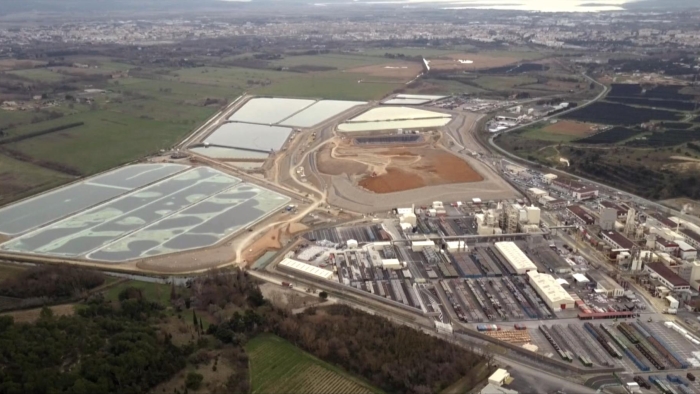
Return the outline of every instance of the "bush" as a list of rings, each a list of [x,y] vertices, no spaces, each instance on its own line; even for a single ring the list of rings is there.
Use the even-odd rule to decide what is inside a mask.
[[[195,372],[189,372],[187,375],[185,384],[188,389],[197,390],[199,389],[203,380],[203,375],[200,374]]]
[[[324,291],[322,291],[319,293],[319,297],[323,300],[326,300],[328,297],[328,293]]]

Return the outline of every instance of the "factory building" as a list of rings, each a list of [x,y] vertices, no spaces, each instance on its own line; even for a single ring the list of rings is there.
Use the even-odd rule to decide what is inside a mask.
[[[683,260],[689,261],[697,259],[697,249],[689,244],[681,240],[675,242],[678,246],[678,256]]]
[[[628,212],[626,209],[618,205],[613,202],[605,200],[604,200],[600,202],[600,206],[601,210],[605,208],[613,209],[616,211],[616,215],[618,219],[622,219],[626,217]]]
[[[596,188],[591,186],[585,185],[579,182],[571,180],[552,180],[552,188],[561,192],[566,193],[572,196],[574,200],[579,201],[597,198],[600,191]]]
[[[677,227],[677,223],[671,220],[662,214],[655,212],[648,215],[647,224],[652,225],[660,225],[664,227],[675,229]]]
[[[666,287],[672,291],[690,290],[690,284],[686,280],[682,278],[661,262],[653,262],[653,263],[646,264],[644,270],[650,273],[660,282]]]
[[[333,272],[328,270],[323,269],[300,261],[289,258],[286,258],[277,265],[281,268],[284,268],[316,278],[324,279],[329,281],[333,276]]]
[[[542,197],[547,196],[550,194],[546,191],[538,188],[532,188],[528,189],[527,193],[529,197],[535,200],[539,200]]]
[[[614,298],[620,297],[624,295],[624,289],[622,286],[606,275],[598,271],[593,270],[586,273],[588,277],[596,286],[596,292],[604,294],[609,297]]]
[[[700,234],[697,233],[689,229],[680,229],[679,231],[681,235],[685,240],[687,243],[697,248],[700,248]]]
[[[614,249],[624,249],[629,250],[636,246],[634,242],[630,240],[620,233],[616,231],[603,231],[600,235],[603,240],[607,243]]]
[[[691,288],[695,290],[700,290],[700,261],[694,260],[696,261],[685,261],[679,269],[678,273],[680,277],[689,282]]]
[[[424,240],[420,241],[413,241],[411,245],[412,247],[412,251],[415,252],[419,252],[423,250],[424,248],[429,247],[435,247],[435,243],[433,241],[429,240]]]
[[[551,196],[543,196],[538,201],[545,209],[554,210],[563,208],[567,205],[567,201],[563,199],[558,199]]]
[[[494,245],[496,248],[512,267],[517,274],[521,275],[526,273],[529,271],[537,271],[537,267],[514,242],[508,241],[503,241],[501,242],[496,242]]]
[[[579,205],[571,205],[567,207],[567,211],[571,214],[573,219],[577,224],[585,226],[594,224],[596,219],[591,215],[584,209]]]
[[[574,308],[574,300],[564,288],[549,274],[541,274],[536,271],[529,271],[527,274],[531,285],[545,302],[552,310],[556,311]]]
[[[674,254],[678,251],[679,247],[677,243],[658,236],[652,234],[651,237],[655,237],[651,244],[647,243],[647,246],[651,247],[654,249],[665,253]]]

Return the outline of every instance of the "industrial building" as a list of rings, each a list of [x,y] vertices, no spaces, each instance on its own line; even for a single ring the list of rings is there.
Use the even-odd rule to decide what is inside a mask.
[[[520,275],[525,274],[530,271],[537,271],[537,267],[514,242],[508,241],[501,242],[496,242],[494,245],[512,267],[516,273]]]
[[[528,196],[534,199],[534,200],[538,200],[542,197],[550,195],[547,191],[537,188],[532,187],[534,188],[529,188],[527,192]]]
[[[328,270],[323,269],[300,261],[289,258],[285,258],[280,262],[278,266],[282,268],[287,268],[297,272],[305,274],[313,277],[322,279],[329,280],[333,277],[333,272]]]
[[[678,246],[678,256],[683,260],[689,261],[697,259],[697,249],[689,244],[681,240],[675,242]]]
[[[630,240],[620,233],[616,231],[603,231],[600,235],[603,240],[607,243],[614,249],[624,249],[629,250],[636,246],[634,242]]]
[[[572,272],[572,266],[562,257],[549,248],[541,248],[536,251],[535,259],[539,261],[555,273],[560,274],[566,274]]]
[[[615,298],[623,296],[625,291],[623,287],[611,278],[604,274],[596,270],[592,270],[586,273],[588,277],[596,286],[596,292],[599,293],[606,294],[608,297]]]
[[[686,241],[688,243],[693,246],[697,248],[700,247],[700,234],[697,233],[689,229],[680,229],[679,231],[681,235]]]
[[[654,262],[652,263],[646,264],[644,270],[651,273],[653,275],[655,275],[656,279],[669,289],[673,291],[689,290],[690,286],[688,282],[675,273],[667,266],[660,262]]]
[[[616,212],[617,217],[620,219],[625,218],[627,215],[628,211],[624,208],[611,201],[604,200],[600,202],[601,210],[605,208],[614,209]]]
[[[553,189],[571,195],[574,200],[579,201],[591,199],[598,197],[599,191],[598,189],[591,186],[585,185],[579,182],[572,180],[553,180],[551,185]]]
[[[655,212],[649,214],[649,216],[647,219],[647,224],[654,225],[658,224],[662,226],[675,229],[678,226],[677,223],[671,220],[662,214]]]
[[[505,369],[499,368],[488,378],[488,382],[497,386],[502,386],[505,382],[510,376],[510,374]]]
[[[559,284],[555,278],[548,274],[541,274],[536,271],[527,272],[531,285],[550,308],[555,311],[564,310],[568,308],[571,309],[574,307],[574,300],[564,288]]]
[[[543,196],[537,201],[546,209],[552,209],[550,210],[560,209],[566,206],[568,202],[563,199],[558,199],[551,196]]]
[[[567,207],[567,211],[571,214],[573,219],[577,224],[582,225],[591,225],[595,223],[595,220],[593,216],[589,214],[586,210],[579,205],[571,205]]]

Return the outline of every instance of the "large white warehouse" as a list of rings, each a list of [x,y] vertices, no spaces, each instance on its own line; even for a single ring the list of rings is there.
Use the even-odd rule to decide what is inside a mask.
[[[530,271],[536,271],[537,269],[536,265],[530,260],[514,242],[508,241],[501,242],[496,242],[495,247],[503,256],[516,272],[518,274],[524,274]]]
[[[531,271],[527,273],[531,285],[552,310],[557,311],[569,308],[570,309],[574,308],[574,300],[568,292],[562,287],[560,283],[549,274],[541,274],[536,271]]]
[[[289,258],[286,258],[280,262],[279,266],[301,272],[308,275],[323,279],[329,280],[333,277],[333,272],[328,270],[323,269],[300,261]]]

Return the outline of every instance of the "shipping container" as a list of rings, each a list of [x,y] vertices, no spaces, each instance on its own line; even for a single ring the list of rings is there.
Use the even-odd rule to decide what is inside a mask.
[[[527,327],[521,324],[515,324],[514,326],[515,330],[526,330],[527,328]]]

